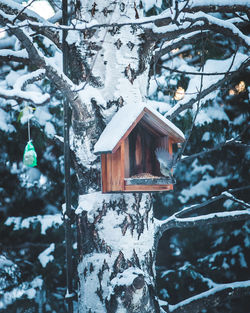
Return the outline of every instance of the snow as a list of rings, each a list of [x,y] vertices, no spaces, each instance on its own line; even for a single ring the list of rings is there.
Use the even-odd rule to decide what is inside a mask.
[[[171,105],[170,104],[165,102],[152,100],[148,100],[147,103],[153,108],[158,111],[162,114],[167,113],[165,112],[171,109]]]
[[[51,6],[48,1],[42,0],[38,0],[40,1],[34,2],[30,5],[30,9],[35,12],[37,13],[44,18],[47,19],[53,16],[54,15],[54,11],[52,7]]]
[[[41,234],[45,235],[48,228],[61,226],[63,222],[60,214],[55,214],[53,215],[39,215],[30,217],[23,219],[20,217],[8,217],[4,224],[7,226],[14,225],[14,230],[25,229],[23,228],[28,228],[33,224],[37,225],[36,224],[40,223],[41,225]]]
[[[53,261],[54,260],[54,256],[50,254],[54,251],[55,248],[55,244],[53,243],[51,243],[50,246],[41,253],[38,256],[38,258],[42,266],[42,267],[46,267],[46,266],[48,263]]]
[[[142,3],[145,11],[151,10],[150,9],[154,6],[161,7],[162,3],[162,0],[142,0]]]
[[[36,104],[42,104],[46,102],[50,97],[48,94],[44,94],[36,92],[29,91],[23,91],[17,88],[14,88],[10,90],[5,90],[1,88],[0,89],[0,96],[4,97],[5,98],[20,98],[24,100],[31,101]]]
[[[206,176],[205,176],[202,181],[200,181],[196,184],[187,189],[182,190],[180,194],[179,199],[182,203],[186,203],[188,201],[192,198],[194,198],[198,196],[208,196],[211,187],[215,186],[216,185],[226,186],[228,178],[228,176],[216,177],[210,178],[212,177]]]
[[[70,30],[67,35],[66,40],[69,45],[71,45],[80,41],[81,40],[80,35],[80,33],[76,31],[72,30]]]
[[[224,107],[222,107],[215,103],[213,103],[213,105],[203,108],[200,111],[196,119],[195,124],[195,125],[199,125],[202,126],[202,125],[211,123],[215,120],[222,120],[229,121],[229,119],[223,108]],[[212,92],[209,96],[210,99],[211,98],[213,97],[213,93]],[[208,97],[206,98],[207,100],[208,98]]]
[[[54,126],[51,122],[47,122],[46,121],[44,130],[47,136],[50,137],[54,137],[56,133],[56,131]]]
[[[131,267],[121,273],[119,273],[116,277],[111,280],[111,284],[114,289],[117,286],[129,286],[133,283],[134,279],[138,277],[139,275],[143,275],[144,277],[144,272],[137,268]]]
[[[23,10],[24,6],[28,5],[26,4],[28,3],[24,3],[24,5],[19,4],[12,0],[0,0],[2,1],[0,2],[8,7],[13,8],[11,9],[19,12]],[[47,23],[45,19],[40,16],[43,14],[40,14],[41,12],[41,8],[39,11],[39,14],[36,13],[28,8],[25,9],[25,14],[29,16],[32,19],[38,21],[42,23],[47,24]],[[12,17],[15,18],[15,15]]]
[[[49,112],[47,107],[37,107],[35,111],[34,116],[37,120],[38,122],[41,126],[45,126],[46,122],[50,120],[52,117],[52,116]]]
[[[7,267],[11,267],[16,265],[12,262],[13,261],[7,259],[5,256],[1,255],[0,256],[0,269],[2,269],[7,266]]]
[[[247,264],[243,253],[239,253],[239,255],[240,263],[241,267],[246,268],[248,268],[248,265]]]
[[[19,285],[18,287],[14,288],[10,291],[5,291],[2,295],[1,293],[0,304],[0,309],[6,309],[6,307],[15,301],[19,298],[27,296],[28,299],[32,299],[36,296],[37,289],[41,289],[42,285],[43,285],[43,281],[40,276],[35,277],[31,282],[26,282]]]
[[[156,116],[167,125],[176,133],[178,137],[185,139],[184,135],[180,129],[178,128],[171,122],[164,117],[151,106],[145,103],[138,104],[132,103],[124,106],[117,112],[109,123],[104,130],[96,144],[94,148],[94,153],[96,154],[104,152],[111,152],[119,141],[124,135],[128,129],[132,126],[134,122],[143,111],[145,107],[154,115]]]
[[[9,114],[2,109],[0,107],[0,130],[4,131],[5,132],[10,133],[15,131],[15,127],[11,124],[9,123],[10,119]]]
[[[15,51],[7,49],[1,49],[0,51],[0,56],[13,56],[21,58],[26,59],[28,58],[28,54],[26,50],[24,49],[17,51]],[[1,48],[1,44],[0,47]]]
[[[205,132],[203,135],[201,140],[204,141],[209,141],[210,139],[210,133],[209,132]]]

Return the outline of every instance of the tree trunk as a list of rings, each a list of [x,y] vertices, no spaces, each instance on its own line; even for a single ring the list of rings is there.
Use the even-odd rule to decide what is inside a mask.
[[[80,283],[79,304],[79,308],[80,312],[88,312],[97,313],[106,312],[110,313],[115,312],[159,312],[158,306],[154,299],[155,293],[155,281],[154,262],[155,258],[154,241],[154,223],[152,211],[151,196],[143,194],[125,195],[103,195],[100,193],[92,193],[81,198],[78,214],[85,208],[89,207],[88,213],[84,211],[78,216],[79,244],[81,259],[78,268],[79,279]]]
[[[79,312],[83,313],[142,312],[159,312],[159,307],[155,297],[155,281],[154,264],[155,260],[154,241],[154,225],[151,196],[147,194],[118,194],[114,195],[104,194],[95,191],[100,190],[100,160],[92,152],[95,144],[105,125],[119,108],[132,102],[136,104],[142,102],[146,95],[148,78],[149,62],[153,45],[146,41],[139,27],[135,26],[126,26],[121,28],[109,27],[97,28],[90,31],[84,31],[81,38],[76,38],[75,33],[70,33],[67,39],[74,57],[70,67],[72,75],[78,83],[83,81],[83,88],[79,96],[86,106],[78,111],[73,111],[72,121],[73,129],[71,142],[74,155],[74,162],[79,181],[80,191],[79,206],[77,210],[78,240],[78,246],[80,257],[78,268],[79,280]],[[100,1],[85,1],[82,7],[81,14],[85,20],[105,24],[117,22],[126,22],[138,15],[142,16],[138,1],[114,2],[100,0]]]

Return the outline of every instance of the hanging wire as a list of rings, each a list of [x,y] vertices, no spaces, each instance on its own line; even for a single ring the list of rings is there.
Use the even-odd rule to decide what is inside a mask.
[[[32,140],[31,139],[30,130],[30,114],[29,110],[30,110],[28,106],[28,141]]]

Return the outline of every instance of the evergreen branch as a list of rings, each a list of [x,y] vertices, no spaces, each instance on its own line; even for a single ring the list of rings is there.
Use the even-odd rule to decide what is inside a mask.
[[[174,305],[168,305],[168,312],[173,313],[182,313],[189,312],[196,313],[200,312],[205,308],[214,307],[218,305],[218,303],[222,303],[236,297],[248,296],[250,292],[250,280],[246,281],[242,281],[230,283],[222,284],[218,284],[214,287],[206,291],[189,298],[181,302]]]

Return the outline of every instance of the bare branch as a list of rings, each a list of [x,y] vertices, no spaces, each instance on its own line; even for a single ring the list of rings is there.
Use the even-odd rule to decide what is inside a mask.
[[[230,198],[231,197],[225,194],[228,192],[222,192],[221,195],[212,197],[212,198],[202,203],[197,205],[193,205],[189,207],[187,207],[176,213],[175,212],[175,216],[179,218],[186,215],[187,213],[191,213],[196,211],[201,208],[205,207],[219,200]],[[250,185],[242,187],[240,187],[235,189],[231,189],[228,191],[230,194],[244,190],[250,189]],[[249,208],[249,206],[247,203],[247,208]]]
[[[31,6],[31,4],[36,0],[33,0],[31,1],[24,7],[23,8],[16,16],[13,21],[13,25],[15,22],[22,13],[30,6]]]
[[[197,117],[200,110],[201,94],[201,93],[203,86],[203,75],[201,75],[199,92],[198,94],[198,98],[197,109],[195,115],[193,119],[192,124],[188,132],[188,134],[184,143],[178,154],[176,155],[175,160],[176,162],[180,160],[185,150],[191,136],[194,125]],[[202,74],[204,70],[204,62],[205,64],[204,55],[204,49],[203,38],[202,41],[202,48],[201,67]]]
[[[230,283],[223,284],[219,284],[215,287],[210,289],[209,290],[194,296],[183,301],[175,305],[169,305],[167,310],[171,313],[183,313],[188,312],[197,313],[202,311],[202,309],[211,307],[215,306],[219,303],[223,303],[224,301],[228,301],[229,299],[237,297],[248,296],[250,292],[250,280],[246,281],[242,281]]]
[[[170,71],[170,72],[174,72],[182,74],[191,75],[209,76],[224,75],[234,73],[239,71],[216,72],[210,72],[212,73],[204,72],[193,72],[183,71],[175,69],[173,69],[167,66],[162,65],[161,67]]]
[[[201,98],[203,98],[212,92],[216,90],[227,81],[228,81],[237,75],[238,75],[238,73],[242,71],[249,66],[250,62],[250,61],[249,57],[246,61],[242,63],[236,72],[232,73],[232,72],[223,78],[202,91],[201,94]],[[167,112],[166,116],[171,120],[185,110],[190,109],[191,109],[196,102],[199,101],[199,94],[197,97],[192,99],[185,103],[179,104],[181,103],[177,103],[177,105]]]
[[[220,149],[226,146],[237,145],[244,148],[249,148],[249,145],[245,144],[240,141],[239,142],[240,137],[244,134],[249,127],[249,125],[245,126],[247,127],[244,127],[240,134],[235,137],[225,141],[216,145],[212,148],[196,153],[189,156],[182,157],[179,161],[185,161],[202,156],[213,151],[219,150]]]
[[[156,239],[156,243],[164,232],[170,229],[175,228],[187,228],[219,223],[237,221],[250,219],[250,205],[241,200],[234,197],[231,193],[237,192],[241,190],[250,189],[250,185],[243,187],[229,190],[228,192],[224,192],[220,195],[212,198],[200,204],[190,206],[185,208],[166,219],[162,221],[156,220],[157,234]],[[244,210],[241,210],[221,212],[214,213],[192,217],[185,217],[188,213],[192,213],[197,212],[197,210],[205,207],[215,202],[224,199],[229,199],[242,205],[248,209]]]

